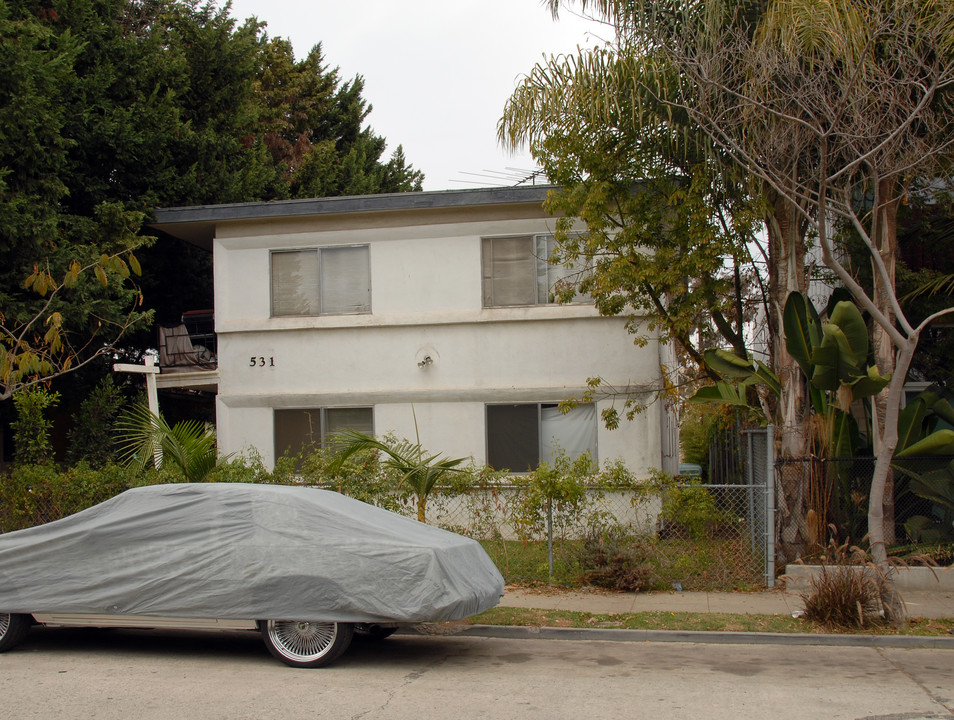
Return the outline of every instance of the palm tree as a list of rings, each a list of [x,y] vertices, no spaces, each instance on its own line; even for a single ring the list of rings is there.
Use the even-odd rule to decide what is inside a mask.
[[[181,421],[171,426],[160,416],[153,413],[144,405],[138,405],[117,423],[120,445],[119,456],[121,461],[145,469],[151,461],[159,468],[163,461],[168,461],[183,475],[187,482],[203,482],[219,462],[216,451],[216,438],[214,428],[198,420]]]
[[[465,471],[458,467],[466,458],[441,458],[440,454],[428,454],[420,444],[405,440],[386,442],[356,430],[347,430],[336,436],[335,441],[342,446],[340,453],[329,469],[333,473],[338,472],[347,459],[358,452],[369,450],[379,452],[386,456],[383,465],[400,475],[399,485],[407,485],[415,495],[417,507],[417,520],[426,523],[426,507],[428,498],[437,483],[452,473]]]

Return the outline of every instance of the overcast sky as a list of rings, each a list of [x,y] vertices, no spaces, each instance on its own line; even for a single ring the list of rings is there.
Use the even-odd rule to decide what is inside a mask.
[[[410,163],[425,173],[424,190],[439,190],[516,183],[497,177],[511,168],[529,172],[534,166],[528,152],[512,155],[498,146],[495,127],[505,103],[521,77],[545,56],[575,52],[577,46],[597,43],[600,28],[566,11],[555,22],[540,0],[363,0],[347,3],[318,0],[232,0],[232,15],[240,21],[253,15],[267,23],[267,34],[290,39],[297,59],[303,58],[320,41],[329,66],[339,66],[343,80],[362,74],[366,83],[363,97],[374,106],[367,123],[388,141],[387,156],[401,144]]]

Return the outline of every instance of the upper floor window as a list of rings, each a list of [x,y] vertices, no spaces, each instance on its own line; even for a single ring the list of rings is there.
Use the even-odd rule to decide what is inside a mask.
[[[271,252],[271,316],[304,316],[326,314],[364,313],[371,310],[371,294],[369,249],[367,245],[334,247]]]
[[[557,295],[562,287],[575,284],[582,268],[550,264],[548,260],[555,250],[556,243],[554,235],[544,235],[482,238],[482,269],[483,307],[531,305],[557,302]],[[574,300],[585,300],[584,296],[578,296]]]

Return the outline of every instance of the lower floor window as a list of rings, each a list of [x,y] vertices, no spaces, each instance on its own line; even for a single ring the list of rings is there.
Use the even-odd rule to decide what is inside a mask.
[[[516,472],[526,472],[534,469],[542,462],[552,463],[562,452],[571,458],[575,458],[584,453],[589,453],[593,460],[597,461],[597,417],[595,405],[583,405],[565,413],[555,404],[487,405],[487,434],[488,464],[496,470],[506,469]]]
[[[293,456],[317,447],[333,439],[334,435],[346,430],[355,430],[373,435],[373,409],[369,407],[349,407],[341,408],[275,409],[274,416],[275,458],[285,455]]]

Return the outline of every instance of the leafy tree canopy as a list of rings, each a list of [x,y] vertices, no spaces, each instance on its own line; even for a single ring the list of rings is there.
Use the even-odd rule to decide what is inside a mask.
[[[365,124],[372,107],[364,100],[361,76],[345,82],[325,63],[320,44],[298,62],[287,40],[267,37],[263,24],[253,19],[239,22],[230,15],[230,7],[189,0],[0,0],[0,263],[0,399],[21,387],[72,370],[115,346],[147,348],[155,342],[147,324],[152,315],[170,322],[187,309],[211,307],[210,258],[193,248],[165,241],[151,245],[141,226],[152,207],[241,202],[315,196],[420,190],[423,176],[408,163],[400,146],[386,159],[386,141]]]

